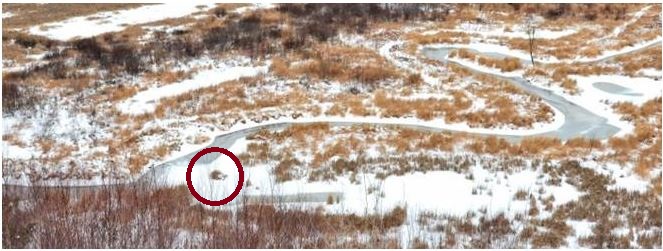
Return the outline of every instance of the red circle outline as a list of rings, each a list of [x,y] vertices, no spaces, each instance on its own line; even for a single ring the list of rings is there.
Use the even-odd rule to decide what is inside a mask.
[[[244,176],[243,166],[241,165],[240,161],[233,153],[228,150],[224,148],[216,147],[210,147],[204,149],[199,152],[193,157],[189,163],[186,174],[186,179],[188,188],[191,193],[196,199],[204,204],[211,206],[219,206],[224,205],[228,203],[237,197],[242,188],[243,184]],[[227,156],[231,158],[235,164],[238,169],[239,173],[239,178],[238,183],[235,189],[232,194],[222,200],[216,201],[206,199],[196,192],[193,186],[191,178],[192,169],[198,159],[204,155],[213,152],[218,152]]]

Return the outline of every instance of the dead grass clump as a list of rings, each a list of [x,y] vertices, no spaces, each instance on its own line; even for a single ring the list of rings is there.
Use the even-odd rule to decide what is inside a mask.
[[[434,111],[433,111],[429,109],[416,109],[415,113],[417,118],[427,121],[428,121],[433,119],[435,115]]]
[[[145,73],[143,77],[149,81],[154,81],[158,82],[162,84],[168,84],[184,80],[185,79],[190,77],[193,73],[192,71],[187,72],[180,70],[178,71],[169,71],[153,72],[149,72]]]
[[[18,138],[16,134],[3,134],[2,136],[2,140],[7,142],[10,144],[21,147],[25,147],[27,146],[25,142]],[[7,133],[6,131],[5,133]]]
[[[574,95],[578,93],[577,82],[574,80],[567,78],[566,78],[562,81],[561,86],[563,89],[564,87],[565,92],[570,93],[568,94]]]
[[[67,144],[57,144],[57,146],[53,149],[54,153],[53,154],[49,159],[52,163],[59,163],[64,159],[71,156],[73,152],[78,151],[78,147],[76,146],[71,145]]]
[[[459,49],[452,52],[450,56],[453,57],[457,57],[471,60],[472,61],[476,61],[480,64],[486,66],[499,69],[503,72],[509,72],[523,68],[519,58],[515,58],[507,57],[500,59],[496,59],[479,55],[474,53],[467,49]]]
[[[420,74],[419,73],[409,74],[405,82],[407,85],[416,87],[422,84],[423,82],[423,80]]]
[[[131,172],[133,174],[140,173],[145,166],[149,163],[149,160],[147,156],[136,154],[137,155],[130,156],[128,162],[128,168]]]
[[[529,194],[529,192],[525,190],[519,189],[514,196],[514,199],[519,200],[526,200]]]
[[[395,99],[389,98],[385,92],[381,90],[379,90],[374,93],[373,101],[375,105],[381,108],[382,113],[381,115],[385,117],[402,117],[409,112],[406,105],[405,107],[401,102],[395,102]]]
[[[49,153],[53,148],[55,144],[56,143],[54,139],[48,138],[42,137],[44,138],[38,138],[35,142],[44,153]]]
[[[529,77],[540,76],[548,76],[548,72],[542,68],[537,66],[535,67],[530,67],[526,69],[524,75]]]
[[[555,149],[559,149],[562,145],[560,140],[558,138],[548,137],[527,137],[522,139],[520,143],[516,146],[512,147],[510,150],[512,154],[529,155],[537,155],[545,153]]]
[[[347,107],[344,107],[339,104],[333,104],[329,109],[325,111],[325,115],[332,116],[345,116],[345,115],[347,111]]]
[[[152,151],[158,158],[162,158],[164,157],[171,152],[172,146],[168,144],[160,144],[160,145],[152,149]]]
[[[252,142],[247,145],[247,151],[251,156],[257,163],[265,163],[270,157],[270,144],[268,143],[254,143]]]
[[[272,59],[272,63],[270,66],[270,71],[274,73],[275,75],[283,77],[292,77],[289,64],[284,58],[280,57],[275,57]]]
[[[652,170],[657,167],[658,163],[659,165],[661,161],[654,158],[648,158],[648,156],[642,156],[638,158],[634,168],[634,172],[641,177],[649,177],[650,175],[651,170]]]
[[[124,100],[134,95],[138,92],[138,88],[135,86],[127,86],[121,85],[116,88],[113,88],[113,90],[109,90],[108,93],[110,101],[117,101]]]
[[[582,55],[588,57],[595,57],[601,55],[602,52],[600,48],[596,46],[591,46],[593,47],[588,47],[584,48],[580,51],[580,55]]]
[[[289,154],[285,154],[288,155],[282,159],[276,166],[274,170],[275,177],[277,182],[283,182],[288,181],[293,179],[293,176],[291,172],[294,167],[301,165],[301,163],[296,159]]]
[[[455,143],[454,137],[452,136],[439,133],[431,135],[427,138],[421,141],[416,145],[419,147],[425,149],[445,151],[452,151]]]
[[[349,98],[344,101],[349,109],[351,114],[358,116],[363,116],[363,117],[372,115],[372,112],[368,110],[364,104],[363,103],[363,99],[362,99],[358,97],[353,97]]]
[[[531,241],[533,248],[558,248],[565,243],[565,236],[560,236],[554,233],[550,232],[538,232],[532,237],[532,241]]]
[[[466,33],[462,32],[446,32],[442,31],[435,34],[429,35],[423,35],[419,33],[408,33],[405,38],[413,43],[422,45],[438,43],[450,44],[453,43],[465,43],[469,42],[469,37]]]
[[[193,139],[191,143],[196,144],[201,144],[209,141],[211,139],[208,136],[200,134],[197,134]]]
[[[603,145],[601,141],[597,139],[591,139],[583,137],[577,137],[569,139],[564,143],[565,148],[566,147],[578,149],[594,149],[599,150],[603,149]]]
[[[484,138],[477,138],[471,143],[465,147],[476,153],[483,154],[483,153],[496,154],[503,152],[508,150],[511,146],[505,139],[494,136],[488,136]]]
[[[638,148],[639,142],[633,137],[624,137],[616,138],[618,137],[613,137],[608,140],[608,143],[611,148],[615,151],[615,155],[618,156],[622,156],[627,159],[624,160],[624,161],[628,159],[628,156],[630,152]]]

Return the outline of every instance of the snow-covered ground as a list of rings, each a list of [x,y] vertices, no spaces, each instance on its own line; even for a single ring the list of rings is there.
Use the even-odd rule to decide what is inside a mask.
[[[52,39],[65,40],[76,38],[84,38],[98,35],[103,33],[120,31],[125,29],[127,25],[136,25],[153,22],[170,18],[177,18],[187,16],[197,12],[206,11],[215,6],[214,3],[194,1],[173,1],[166,3],[152,4],[125,10],[101,12],[90,15],[70,18],[66,20],[38,25],[30,28],[29,32],[36,35],[40,35],[48,37]],[[248,6],[238,8],[232,11],[239,14],[259,9],[272,8],[275,6],[270,3],[256,3]],[[7,18],[13,15],[10,13],[3,13],[3,18]]]
[[[639,105],[647,101],[660,96],[663,92],[663,81],[657,81],[651,78],[639,77],[635,78],[621,75],[578,76],[574,75],[569,76],[577,81],[577,85],[581,93],[580,95],[567,95],[567,99],[592,111],[608,119],[608,122],[622,129],[618,135],[632,132],[634,124],[621,120],[621,116],[615,113],[611,107],[602,101],[607,100],[612,103],[623,102],[630,102]],[[623,88],[624,92],[611,92],[597,88],[597,83],[607,83],[618,86]]]
[[[74,38],[83,38],[98,35],[103,33],[120,31],[126,28],[127,23],[133,25],[147,23],[170,18],[176,18],[186,16],[199,11],[203,11],[214,6],[212,3],[202,3],[195,1],[179,1],[162,4],[147,5],[136,8],[125,10],[102,12],[87,16],[75,17],[63,21],[43,24],[33,27],[29,29],[30,33],[60,40],[68,40]]]
[[[546,81],[538,78],[531,79],[531,83],[542,88],[548,89],[570,101],[598,115],[607,119],[608,123],[621,129],[615,136],[620,136],[633,132],[634,126],[632,123],[621,119],[621,115],[616,113],[612,108],[612,104],[619,102],[631,102],[638,105],[661,95],[663,91],[663,81],[645,77],[632,77],[620,75],[603,75],[585,76],[571,75],[570,77],[576,81],[579,94],[573,95],[566,93],[564,89],[555,85],[548,85]],[[618,86],[622,92],[613,92],[598,88],[602,84],[606,84],[610,86]]]
[[[490,170],[480,164],[473,164],[467,171],[473,175],[453,171],[414,172],[377,179],[373,173],[358,173],[356,179],[360,182],[351,181],[350,175],[341,174],[333,181],[310,181],[304,178],[277,183],[274,173],[274,165],[260,164],[244,168],[246,180],[240,181],[234,163],[230,158],[223,156],[210,163],[194,165],[192,174],[194,187],[204,198],[217,200],[227,197],[234,189],[237,182],[247,182],[240,196],[294,195],[316,193],[337,193],[343,195],[343,199],[324,207],[328,212],[346,214],[384,213],[398,206],[407,208],[409,218],[426,211],[461,217],[468,213],[485,211],[485,215],[504,213],[512,219],[519,214],[526,214],[530,207],[530,201],[513,199],[518,192],[536,193],[539,198],[554,196],[554,207],[577,199],[584,194],[569,182],[562,182],[558,185],[547,185],[550,177],[540,168],[524,168],[505,171]],[[434,131],[443,130],[520,138],[524,136],[539,135],[559,130],[568,118],[558,109],[551,107],[554,114],[551,122],[535,123],[532,128],[476,128],[464,123],[447,123],[442,117],[426,121],[415,117],[387,118],[376,116],[334,116],[320,115],[295,118],[286,116],[259,122],[248,120],[224,128],[220,125],[201,126],[195,118],[155,119],[139,125],[142,129],[154,127],[167,128],[178,137],[185,138],[204,136],[204,142],[185,142],[159,160],[151,160],[141,173],[145,174],[160,164],[174,164],[165,168],[165,182],[169,185],[185,185],[186,167],[172,162],[209,145],[218,135],[229,135],[243,130],[284,123],[292,124],[322,122],[349,124],[368,124],[397,125]],[[634,125],[622,119],[610,106],[616,102],[631,102],[637,105],[660,96],[663,91],[662,80],[651,77],[631,77],[617,74],[588,76],[569,75],[577,84],[579,94],[568,94],[559,86],[549,84],[547,79],[531,79],[531,84],[544,89],[594,113],[620,129],[619,136],[632,132]],[[241,78],[269,74],[270,60],[258,64],[248,59],[228,58],[223,62],[216,61],[211,65],[184,65],[183,70],[199,69],[188,79],[160,86],[155,83],[144,83],[141,87],[147,88],[120,102],[112,105],[125,114],[135,115],[154,112],[160,99],[176,96]],[[203,6],[195,2],[179,2],[145,6],[133,9],[100,13],[32,27],[30,33],[63,40],[122,30],[126,24],[138,24],[187,15],[214,7],[211,3]],[[26,121],[30,130],[19,130],[18,137],[27,145],[22,147],[2,139],[3,158],[21,160],[35,158],[39,151],[33,142],[46,130],[63,142],[79,146],[78,152],[92,151],[89,146],[94,139],[77,135],[99,135],[88,116],[63,110],[53,113],[53,119],[32,117]],[[420,73],[424,82],[432,86],[439,85],[440,80],[435,74],[432,66],[422,67],[415,56],[399,50],[406,42],[396,39],[387,41],[381,44],[360,35],[347,35],[340,38],[342,42],[372,49],[405,72]],[[614,181],[608,186],[608,190],[621,189],[636,192],[644,192],[650,189],[651,181],[636,175],[631,169],[631,163],[623,165],[591,159],[593,156],[583,156],[582,166],[608,176]],[[485,41],[473,41],[468,44],[433,44],[429,48],[468,48],[479,53],[508,56],[527,61],[530,53]],[[661,43],[661,36],[653,40],[642,42],[613,51],[603,51],[601,55],[563,60],[553,57],[537,57],[538,63],[590,63],[633,52]],[[457,28],[424,32],[430,34],[442,31],[462,32],[485,37],[527,38],[523,30],[509,31],[489,29],[463,22]],[[500,77],[523,77],[524,69],[504,72],[461,58],[446,58],[466,68]],[[570,220],[566,222],[576,231],[569,239],[568,247],[579,247],[577,238],[591,235],[595,222]],[[537,31],[538,38],[555,39],[574,34],[580,29],[574,27],[560,31],[544,30]],[[84,181],[45,181],[43,185],[98,185],[110,182],[97,177]],[[146,151],[158,146],[164,139],[162,134],[141,137],[139,151]],[[632,19],[612,31],[608,36],[616,37],[637,20],[652,6],[648,6],[633,15]],[[237,155],[247,151],[248,140],[240,134],[228,149]],[[6,133],[22,126],[23,117],[3,117],[3,129]],[[20,178],[2,177],[4,184],[32,185],[25,175]],[[235,9],[238,14],[261,8],[272,8],[272,4],[259,4]],[[402,99],[441,97],[446,94],[415,93]],[[661,69],[644,69],[645,75],[661,76]],[[343,92],[339,84],[335,82],[334,94]],[[367,151],[367,156],[378,157],[377,151]],[[184,124],[180,129],[168,128],[172,124]],[[550,217],[550,212],[542,212],[539,219]],[[319,207],[323,203],[309,203],[312,209]],[[483,102],[476,102],[479,110],[486,106]],[[12,14],[4,12],[3,19]],[[407,224],[416,224],[409,219]],[[533,160],[527,159],[527,166]]]
[[[269,61],[263,66],[243,66],[225,65],[215,66],[211,69],[199,71],[191,79],[187,79],[183,81],[158,87],[154,87],[136,94],[118,105],[119,110],[128,114],[139,114],[153,112],[156,107],[158,100],[162,98],[176,96],[199,89],[220,84],[227,81],[236,80],[243,77],[250,77],[267,72],[269,65]]]
[[[9,18],[13,16],[14,16],[14,14],[10,12],[2,12],[2,19]]]
[[[555,195],[555,205],[563,204],[577,198],[581,194],[572,186],[565,183],[558,187],[545,185],[548,176],[542,175],[541,170],[535,171],[525,169],[509,173],[488,171],[478,164],[470,168],[471,180],[467,175],[451,171],[430,171],[425,173],[417,172],[400,176],[389,176],[383,180],[377,179],[374,174],[360,173],[356,179],[359,183],[351,181],[349,176],[340,176],[334,181],[322,181],[310,182],[306,178],[278,183],[273,175],[274,165],[244,166],[245,184],[240,196],[299,195],[314,193],[339,193],[344,195],[340,203],[326,207],[335,213],[355,213],[359,214],[388,212],[396,206],[407,207],[409,212],[432,211],[455,216],[462,216],[468,212],[486,209],[489,215],[504,213],[512,217],[529,209],[529,201],[514,201],[514,195],[519,191],[535,192],[544,189],[543,197]],[[196,164],[192,171],[194,188],[204,197],[217,200],[227,197],[237,185],[238,172],[235,165],[229,157],[222,156],[209,164]],[[186,166],[174,166],[169,168],[164,181],[170,185],[186,185],[185,174]],[[246,151],[248,140],[240,139],[227,149],[237,155]],[[226,181],[210,179],[210,173],[215,170],[228,177]]]

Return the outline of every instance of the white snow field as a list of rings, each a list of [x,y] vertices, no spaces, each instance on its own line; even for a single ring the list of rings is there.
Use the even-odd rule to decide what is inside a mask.
[[[582,76],[572,75],[570,77],[577,81],[578,90],[582,93],[579,95],[569,95],[561,93],[561,95],[565,95],[567,99],[603,117],[607,118],[609,123],[620,128],[620,132],[616,135],[623,135],[633,131],[633,124],[627,121],[621,120],[621,116],[615,113],[610,106],[603,102],[608,99],[611,103],[624,102],[630,102],[637,105],[640,105],[645,102],[659,96],[663,93],[663,82],[649,78],[641,77],[633,77],[618,75],[606,75]],[[606,83],[623,88],[625,93],[611,92],[597,88],[596,83]]]
[[[38,35],[45,36],[52,39],[65,40],[95,36],[103,33],[121,31],[129,24],[141,24],[171,18],[176,18],[186,16],[198,11],[205,10],[215,5],[210,3],[205,4],[197,1],[178,1],[161,4],[141,6],[137,8],[125,10],[102,12],[87,16],[75,17],[62,21],[43,24],[30,28],[29,32]]]
[[[75,38],[83,38],[90,37],[109,32],[117,32],[125,29],[128,24],[137,25],[172,18],[177,18],[187,16],[197,12],[205,11],[215,6],[215,3],[192,1],[173,1],[165,3],[157,4],[152,4],[131,9],[114,11],[101,12],[86,16],[75,17],[62,21],[43,24],[29,28],[29,32],[33,34],[45,36],[52,39],[63,40],[69,40]],[[238,13],[250,12],[254,10],[274,7],[274,5],[269,3],[255,3],[248,6],[238,8],[232,11]],[[12,13],[3,13],[3,19],[12,16]]]
[[[154,113],[161,100],[252,77],[273,85],[261,88],[247,85],[247,102],[258,95],[280,94],[277,89],[301,88],[302,80],[270,73],[270,66],[276,65],[276,54],[255,60],[236,55],[243,52],[229,51],[174,63],[176,69],[191,73],[191,77],[168,84],[145,81],[140,74],[131,78],[140,90],[131,97],[103,107],[127,115],[129,122],[117,122],[110,118],[102,120],[113,126],[94,124],[97,118],[74,109],[54,113],[53,117],[18,115],[3,118],[3,130],[15,132],[16,141],[2,139],[2,159],[40,161],[40,155],[54,155],[37,143],[43,131],[52,130],[53,142],[76,146],[76,158],[88,157],[87,152],[109,152],[112,146],[95,143],[120,134],[107,128],[135,131],[136,151],[148,153],[159,146],[167,146],[166,153],[154,155],[131,170],[106,159],[85,163],[90,166],[98,164],[102,174],[112,168],[122,169],[128,175],[116,180],[103,180],[101,175],[85,180],[30,179],[33,173],[24,172],[19,176],[2,176],[4,185],[89,186],[117,183],[148,183],[155,176],[162,186],[185,186],[188,156],[208,146],[225,147],[237,156],[250,152],[251,136],[260,129],[272,129],[311,123],[328,123],[335,128],[359,125],[393,125],[426,132],[446,131],[495,136],[516,142],[530,136],[560,136],[555,145],[577,150],[563,141],[575,137],[592,137],[588,132],[607,125],[598,138],[601,148],[596,150],[592,141],[588,153],[566,153],[566,148],[507,156],[504,152],[475,150],[456,142],[452,150],[378,151],[373,148],[361,153],[377,163],[381,157],[402,157],[402,161],[414,161],[414,153],[449,161],[454,157],[466,157],[469,168],[457,171],[442,165],[434,171],[410,171],[378,178],[377,172],[337,170],[334,177],[321,182],[302,174],[288,181],[277,181],[276,161],[270,160],[244,167],[244,180],[240,180],[235,163],[227,156],[197,163],[192,170],[192,183],[198,194],[210,200],[220,200],[230,195],[239,181],[244,184],[237,201],[243,196],[254,197],[340,194],[343,198],[332,203],[307,201],[283,205],[338,214],[382,214],[401,206],[407,210],[407,219],[397,230],[402,237],[402,247],[410,247],[411,236],[440,235],[442,231],[431,233],[417,223],[417,217],[424,212],[433,212],[442,216],[467,217],[476,225],[480,217],[492,217],[503,213],[512,223],[522,216],[540,220],[550,219],[557,207],[572,201],[586,202],[582,196],[591,192],[578,184],[585,174],[570,173],[561,167],[565,160],[578,161],[583,169],[607,176],[610,181],[605,187],[607,191],[624,190],[635,193],[650,192],[653,178],[637,175],[634,166],[641,164],[631,159],[622,162],[612,159],[609,138],[634,132],[635,122],[624,120],[611,106],[618,102],[630,102],[638,106],[662,95],[661,69],[639,69],[638,78],[616,73],[601,75],[564,75],[576,81],[578,93],[570,94],[548,77],[526,77],[530,56],[529,52],[510,48],[496,42],[496,38],[528,38],[523,28],[473,24],[469,21],[421,32],[425,35],[441,32],[460,32],[471,36],[466,44],[410,44],[405,35],[357,34],[338,35],[338,39],[347,46],[362,46],[383,57],[403,74],[418,73],[426,87],[433,86],[440,89],[413,88],[416,93],[402,94],[396,91],[407,83],[400,78],[378,87],[392,98],[413,99],[450,97],[447,87],[461,81],[442,83],[453,71],[449,64],[473,73],[459,76],[468,79],[480,75],[511,82],[536,100],[516,109],[519,114],[529,113],[535,101],[550,107],[553,113],[551,121],[533,123],[533,127],[501,126],[491,128],[473,127],[468,122],[450,123],[439,117],[427,120],[408,115],[404,117],[360,116],[347,113],[340,116],[309,112],[295,114],[300,107],[255,106],[232,114],[208,112],[193,115],[175,112],[159,118],[139,115]],[[90,37],[109,32],[123,31],[127,26],[186,16],[215,7],[198,2],[179,1],[116,11],[103,12],[35,26],[29,29],[30,33],[60,40]],[[444,60],[423,55],[426,48],[451,49],[469,49],[480,55],[513,57],[524,61],[522,69],[506,72],[469,60],[445,55]],[[568,60],[544,55],[534,58],[540,64],[606,63],[605,60],[661,45],[663,38],[659,36],[592,57],[577,56]],[[572,229],[562,247],[573,248],[585,247],[580,238],[594,235],[596,222],[566,217],[564,222]],[[652,9],[651,4],[626,16],[621,25],[612,26],[594,40],[617,38]],[[359,84],[314,77],[310,95],[319,95],[316,84],[329,86],[322,95],[347,94],[348,86]],[[558,39],[578,33],[588,27],[579,24],[565,29],[536,31],[538,39]],[[232,10],[236,13],[249,13],[258,9],[273,8],[275,4],[256,4]],[[542,209],[545,198],[553,197],[551,209],[544,209],[535,216],[527,215],[533,204]],[[284,146],[297,158],[311,160],[314,154]],[[483,96],[471,95],[479,100],[468,110],[491,108]],[[49,163],[56,172],[63,173],[83,165],[71,167],[61,163]],[[336,142],[335,134],[329,133],[315,147],[325,147],[327,142]],[[334,101],[325,100],[313,105],[328,109]],[[510,100],[524,97],[499,89]],[[206,207],[219,210],[236,210],[234,203],[223,207]],[[308,163],[300,172],[308,172],[318,167]],[[45,53],[28,57],[35,61],[43,61]],[[131,116],[140,116],[142,122],[132,123]],[[419,29],[407,25],[402,33]],[[514,198],[524,191],[529,198]],[[613,231],[628,233],[621,226]],[[370,97],[370,91],[356,97]],[[463,83],[449,88],[464,88]],[[389,138],[374,137],[375,142]],[[660,165],[650,169],[660,172]],[[4,19],[13,13],[3,12]],[[465,140],[476,140],[459,134]],[[540,233],[550,229],[534,229]],[[361,151],[349,149],[354,155]],[[348,161],[357,157],[349,154]],[[196,99],[186,102],[195,105]],[[649,144],[640,142],[639,148]]]

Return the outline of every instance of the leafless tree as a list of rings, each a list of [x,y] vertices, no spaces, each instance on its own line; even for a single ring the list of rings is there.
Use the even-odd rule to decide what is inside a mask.
[[[525,19],[525,24],[527,31],[529,43],[529,47],[530,57],[532,65],[533,67],[535,64],[533,55],[534,51],[534,45],[536,28],[537,28],[535,17],[530,13],[529,15],[528,13],[526,20]]]

